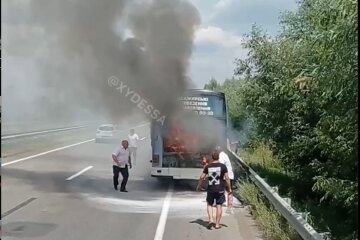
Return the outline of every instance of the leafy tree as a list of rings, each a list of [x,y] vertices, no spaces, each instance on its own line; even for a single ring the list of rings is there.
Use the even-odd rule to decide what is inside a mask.
[[[215,78],[211,78],[211,79],[208,84],[205,84],[204,89],[211,90],[218,90],[220,87],[220,85]]]
[[[272,150],[301,185],[294,193],[293,197],[300,201],[310,199],[317,202],[320,207],[325,207],[338,212],[336,222],[326,222],[334,235],[334,239],[353,239],[357,233],[358,185],[357,173],[358,165],[357,157],[358,149],[357,125],[358,73],[357,47],[358,48],[357,2],[352,0],[300,0],[298,11],[283,14],[281,20],[282,30],[277,36],[271,37],[255,25],[251,32],[246,36],[247,40],[244,45],[249,51],[247,59],[237,59],[235,74],[243,80],[229,80],[220,87],[228,93],[230,117],[236,122],[240,122],[246,115],[253,120],[256,128],[256,137],[273,143]]]

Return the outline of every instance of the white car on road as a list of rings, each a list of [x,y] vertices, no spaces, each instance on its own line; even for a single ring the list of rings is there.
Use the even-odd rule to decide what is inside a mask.
[[[96,143],[101,142],[109,142],[116,141],[117,139],[118,133],[117,126],[113,124],[102,124],[97,128],[95,141]]]

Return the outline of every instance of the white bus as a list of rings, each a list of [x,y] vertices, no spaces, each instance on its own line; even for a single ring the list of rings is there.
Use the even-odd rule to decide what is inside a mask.
[[[197,90],[187,90],[179,100],[184,110],[180,113],[174,113],[173,116],[168,116],[163,124],[156,121],[151,122],[151,130],[152,162],[151,175],[152,177],[192,180],[198,179],[202,169],[209,161],[211,153],[216,145],[220,145],[226,148],[228,119],[227,114],[226,102],[224,93],[207,90]]]

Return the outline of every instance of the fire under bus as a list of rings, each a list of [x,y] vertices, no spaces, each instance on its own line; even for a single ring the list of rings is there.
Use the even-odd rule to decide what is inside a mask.
[[[227,126],[228,122],[227,113],[226,102],[224,93],[207,90],[187,90],[179,100],[181,104],[184,108],[184,112],[178,113],[173,116],[168,116],[164,124],[154,121],[151,124],[151,133],[152,161],[151,176],[160,178],[170,178],[178,180],[198,180],[201,170],[210,160],[211,153],[216,145],[226,147],[227,135]]]

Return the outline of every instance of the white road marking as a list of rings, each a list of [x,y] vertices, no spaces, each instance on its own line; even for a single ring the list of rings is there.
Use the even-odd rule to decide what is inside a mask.
[[[48,154],[54,152],[62,150],[68,148],[83,144],[85,143],[94,141],[96,139],[92,139],[88,140],[73,144],[58,148],[44,152],[34,155],[19,159],[15,160],[10,162],[4,163],[1,165],[2,167],[8,165],[16,163],[30,159],[40,156]]]
[[[172,183],[169,187],[168,191],[164,200],[163,206],[161,212],[155,235],[154,240],[162,240],[163,238],[164,233],[169,210],[170,206],[170,204],[173,192],[173,187]]]
[[[75,146],[89,142],[96,140],[94,139],[90,139],[85,141],[73,144],[59,148],[58,148],[41,153],[34,155],[19,159],[5,163],[1,164],[2,167],[5,166],[16,163],[30,159],[47,154],[58,151]],[[133,128],[144,126],[149,124],[149,122],[146,122],[146,123],[135,126]],[[122,130],[120,131],[124,131],[126,130]],[[130,129],[129,127],[128,129]],[[45,130],[44,132],[46,132]],[[32,132],[31,134],[33,134]]]
[[[93,166],[90,166],[86,167],[86,168],[71,176],[65,179],[68,181],[73,179],[77,177],[87,171],[91,169],[92,167],[93,169]]]
[[[21,134],[10,135],[1,137],[1,140],[4,140],[14,138],[27,136],[36,135],[44,133],[47,133],[56,132],[70,130],[75,129],[84,128],[87,126],[75,126],[77,127],[72,127],[64,128],[49,130],[33,132]]]

